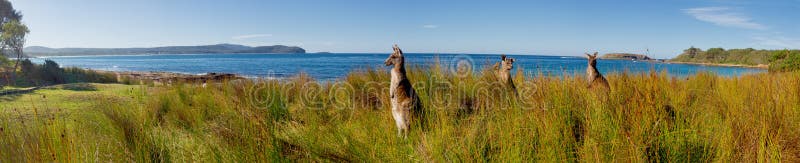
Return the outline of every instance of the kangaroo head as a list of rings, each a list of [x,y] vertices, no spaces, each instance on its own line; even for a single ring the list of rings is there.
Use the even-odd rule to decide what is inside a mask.
[[[502,56],[501,54],[501,58],[500,69],[502,71],[509,71],[513,69],[513,62],[516,61],[512,58],[505,57],[507,56],[503,54]]]
[[[388,66],[395,65],[396,67],[398,66],[402,66],[404,62],[404,60],[403,53],[399,47],[395,44],[393,47],[393,52],[385,61],[385,65]]]
[[[587,53],[584,54],[587,55],[588,63],[588,65],[592,67],[596,67],[597,61],[596,61],[598,53],[599,52],[596,52],[592,55],[591,55]]]

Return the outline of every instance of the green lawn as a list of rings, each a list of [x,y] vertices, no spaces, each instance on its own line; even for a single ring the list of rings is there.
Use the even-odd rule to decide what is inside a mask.
[[[44,114],[74,114],[83,112],[94,109],[99,105],[104,105],[110,102],[119,102],[123,105],[136,102],[135,97],[141,98],[141,91],[140,86],[113,84],[100,84],[79,83],[75,84],[68,84],[44,87],[32,93],[27,93],[4,96],[0,97],[0,101],[4,103],[0,106],[0,110],[6,114],[29,115],[36,114],[36,112],[40,112]]]
[[[123,144],[119,144],[120,133],[111,123],[101,110],[108,106],[135,106],[143,102],[142,88],[137,86],[114,84],[93,84],[80,83],[76,84],[68,84],[46,87],[31,93],[12,95],[0,96],[0,127],[4,128],[0,134],[0,151],[0,157],[14,162],[25,161],[47,162],[53,160],[116,160],[120,158],[125,158]]]

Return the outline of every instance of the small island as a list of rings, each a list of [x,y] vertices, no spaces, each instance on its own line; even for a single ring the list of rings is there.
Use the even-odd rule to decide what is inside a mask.
[[[641,54],[623,53],[609,53],[602,56],[601,55],[601,59],[608,59],[627,60],[654,60],[646,55]]]

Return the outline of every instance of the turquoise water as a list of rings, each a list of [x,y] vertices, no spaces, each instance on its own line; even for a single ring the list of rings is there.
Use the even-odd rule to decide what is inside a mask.
[[[271,78],[283,78],[304,72],[319,80],[333,80],[343,76],[353,69],[369,67],[388,69],[382,64],[389,54],[367,53],[350,54],[342,53],[334,54],[236,54],[156,55],[98,56],[47,57],[63,66],[73,66],[100,70],[119,71],[162,71],[195,74],[211,72],[234,73],[250,77]],[[737,76],[745,74],[765,72],[761,69],[675,64],[621,60],[598,60],[598,68],[603,74],[629,72],[634,73],[665,70],[672,76],[680,77],[706,71],[725,76]],[[547,75],[559,75],[579,73],[585,73],[587,62],[584,57],[562,56],[518,55],[508,55],[516,59],[515,68],[523,68],[527,75],[536,75],[540,73]],[[455,69],[456,63],[469,63],[475,72],[487,65],[491,65],[500,60],[500,55],[482,54],[471,54],[467,55],[451,54],[405,54],[407,66],[427,66],[434,62],[436,57],[446,68]],[[42,63],[44,58],[34,58],[34,62]]]

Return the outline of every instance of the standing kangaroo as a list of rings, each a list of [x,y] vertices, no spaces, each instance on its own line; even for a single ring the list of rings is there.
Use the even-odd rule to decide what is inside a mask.
[[[406,75],[406,70],[404,66],[404,57],[400,48],[396,44],[393,47],[393,52],[385,61],[385,66],[394,66],[391,70],[390,96],[392,109],[392,114],[398,129],[398,136],[406,137],[408,133],[412,119],[415,121],[421,121],[422,108],[421,105],[420,100]]]
[[[513,68],[514,58],[507,58],[505,54],[501,55],[501,62],[495,64],[494,66],[495,70],[497,70],[496,74],[495,74],[500,82],[505,85],[516,93],[516,89],[513,80],[512,81],[511,71]]]
[[[597,62],[597,58],[598,52],[596,52],[592,55],[586,53],[588,61],[587,74],[588,84],[589,82],[588,88],[594,88],[598,87],[609,88],[609,85],[607,81],[597,69],[596,66]]]

